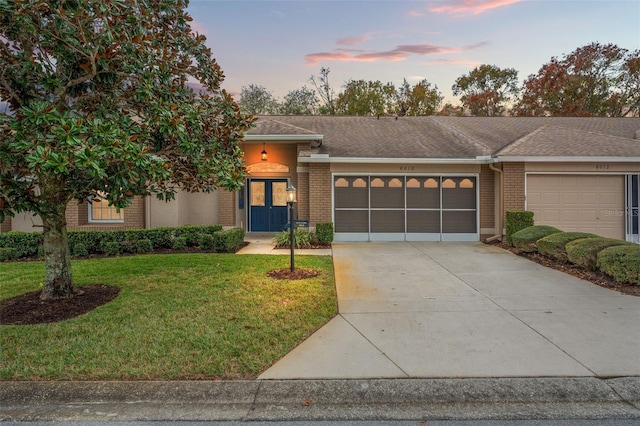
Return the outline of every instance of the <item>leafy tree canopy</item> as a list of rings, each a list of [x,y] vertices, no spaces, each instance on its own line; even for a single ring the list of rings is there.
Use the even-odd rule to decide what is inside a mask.
[[[102,194],[113,207],[126,207],[135,195],[157,194],[161,198],[171,198],[177,186],[189,191],[209,191],[221,186],[234,191],[242,186],[244,165],[238,143],[253,120],[250,116],[242,114],[230,96],[220,87],[224,75],[204,43],[205,38],[192,32],[184,0],[0,0],[0,101],[8,103],[8,109],[0,112],[0,220],[21,211],[30,211],[40,216],[44,226],[46,272],[43,297],[67,296],[73,291],[66,236],[65,208],[73,199],[82,202]],[[203,90],[196,93],[189,85],[201,86]]]
[[[280,106],[274,95],[261,85],[250,84],[249,86],[243,86],[241,89],[239,104],[242,110],[250,114],[259,115],[271,115],[278,114]]]
[[[640,114],[640,50],[630,52],[613,44],[604,45],[597,43],[591,43],[576,50],[560,59],[555,57],[541,67],[537,74],[529,76],[525,82],[522,97],[516,108],[516,115],[533,116],[603,116],[620,117]]]
[[[463,106],[469,109],[471,115],[478,116],[501,116],[506,110],[507,104],[519,91],[518,86],[517,71],[512,68],[502,69],[496,66],[485,64],[475,68],[466,75],[460,76],[452,87],[454,96],[462,95],[460,99]]]
[[[285,97],[280,109],[282,114],[293,115],[314,115],[318,113],[319,109],[319,102],[315,91],[304,86],[299,89],[291,90]]]
[[[396,113],[400,116],[420,116],[433,115],[441,104],[444,97],[440,93],[437,86],[431,88],[431,84],[425,78],[412,86],[408,83],[406,79],[403,79],[403,84],[395,90],[394,96]]]

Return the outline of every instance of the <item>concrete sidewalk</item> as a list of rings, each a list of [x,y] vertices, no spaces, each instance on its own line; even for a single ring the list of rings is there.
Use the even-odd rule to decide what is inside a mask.
[[[640,298],[620,294],[526,260],[499,248],[478,243],[334,243],[333,252],[340,314],[258,378],[263,379],[465,378],[544,377],[601,377],[640,376]]]
[[[258,254],[281,255],[290,255],[290,249],[276,249],[273,240],[274,234],[266,233],[249,233],[245,235],[245,241],[250,243],[235,254]],[[295,249],[294,251],[295,255],[320,255],[329,256],[333,253],[331,249]]]

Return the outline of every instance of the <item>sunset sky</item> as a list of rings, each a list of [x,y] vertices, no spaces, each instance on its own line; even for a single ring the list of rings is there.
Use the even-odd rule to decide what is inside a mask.
[[[307,1],[191,0],[188,10],[194,19],[192,27],[207,36],[207,43],[226,75],[224,87],[233,94],[239,94],[241,87],[256,84],[264,86],[281,100],[288,91],[308,85],[310,75],[318,75],[321,67],[331,68],[330,80],[337,93],[348,79],[378,80],[398,84],[405,78],[412,84],[424,78],[436,85],[448,101],[458,104],[450,89],[456,79],[482,63],[518,70],[521,82],[554,56],[559,57],[591,42],[610,43],[632,50],[640,49],[640,1],[583,0],[579,1],[543,0],[449,0],[433,1],[329,0]]]

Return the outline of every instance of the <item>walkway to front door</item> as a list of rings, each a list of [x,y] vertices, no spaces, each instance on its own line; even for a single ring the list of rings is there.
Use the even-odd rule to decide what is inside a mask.
[[[285,229],[288,218],[286,197],[287,179],[249,179],[248,184],[249,215],[248,222],[250,227],[247,232],[279,232]]]

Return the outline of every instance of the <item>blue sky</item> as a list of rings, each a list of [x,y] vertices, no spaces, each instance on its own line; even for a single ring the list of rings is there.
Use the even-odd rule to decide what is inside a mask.
[[[612,43],[630,50],[640,49],[640,0],[590,0],[574,1],[552,0],[451,0],[430,1],[336,0],[261,1],[239,0],[191,0],[188,10],[194,19],[192,27],[207,37],[207,44],[226,75],[223,87],[236,96],[244,85],[257,84],[265,87],[280,99],[289,91],[307,85],[311,75],[318,75],[321,67],[330,67],[330,80],[337,93],[348,79],[378,80],[398,84],[405,78],[412,84],[424,78],[436,85],[448,101],[459,103],[450,91],[455,79],[484,63],[518,70],[521,82],[554,56],[559,57],[591,42]]]

